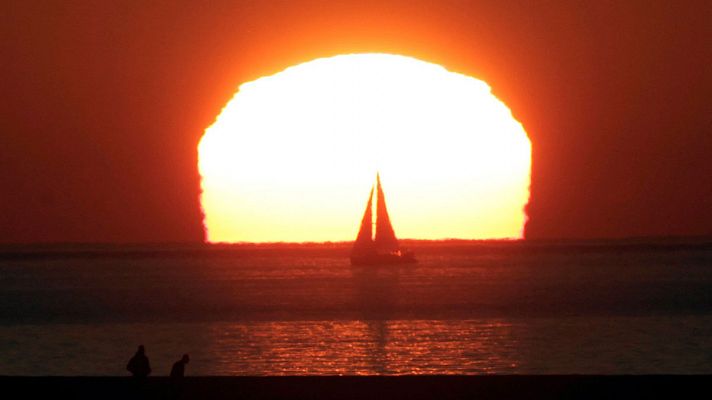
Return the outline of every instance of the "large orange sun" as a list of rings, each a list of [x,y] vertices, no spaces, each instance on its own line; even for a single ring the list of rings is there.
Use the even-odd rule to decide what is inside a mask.
[[[351,54],[319,59],[294,66],[276,74],[243,84],[202,138],[198,148],[206,233],[209,242],[341,241],[354,239],[376,172],[380,172],[394,229],[399,238],[434,239],[521,238],[526,217],[524,209],[529,197],[531,147],[526,133],[505,104],[493,96],[487,83],[414,58],[387,54]]]

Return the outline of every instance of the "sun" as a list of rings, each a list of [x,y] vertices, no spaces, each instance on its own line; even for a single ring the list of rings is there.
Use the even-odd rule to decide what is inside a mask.
[[[451,72],[438,65],[403,56],[387,54],[352,54],[318,59],[288,68],[282,72],[242,84],[203,136],[198,147],[202,191],[201,199],[208,242],[272,242],[339,241],[354,240],[369,191],[378,170],[386,194],[391,220],[399,238],[430,239],[459,238],[466,239],[521,238],[526,218],[524,210],[529,198],[531,144],[524,129],[505,104],[495,97],[486,83],[469,76]]]

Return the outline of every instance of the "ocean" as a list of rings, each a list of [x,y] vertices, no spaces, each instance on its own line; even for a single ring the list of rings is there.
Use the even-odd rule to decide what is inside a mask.
[[[415,374],[712,374],[712,241],[632,240],[624,241],[552,242],[488,241],[407,242],[420,261],[412,266],[351,267],[348,244],[261,245],[5,246],[0,251],[0,375],[126,376],[125,366],[139,344],[144,344],[155,376],[167,376],[173,363],[186,353],[192,358],[185,371],[189,375],[386,375]]]

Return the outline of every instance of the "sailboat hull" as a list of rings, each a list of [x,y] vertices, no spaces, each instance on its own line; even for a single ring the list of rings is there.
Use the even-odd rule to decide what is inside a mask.
[[[359,266],[370,265],[382,265],[405,264],[411,264],[417,262],[412,252],[399,252],[395,253],[391,253],[381,254],[377,253],[358,255],[351,255],[351,265]]]

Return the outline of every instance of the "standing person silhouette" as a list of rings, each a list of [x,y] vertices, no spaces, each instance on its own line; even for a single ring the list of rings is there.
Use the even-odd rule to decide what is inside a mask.
[[[137,350],[135,354],[129,361],[126,368],[134,377],[139,378],[146,378],[151,372],[149,360],[145,354],[145,349],[143,345],[140,345]]]

